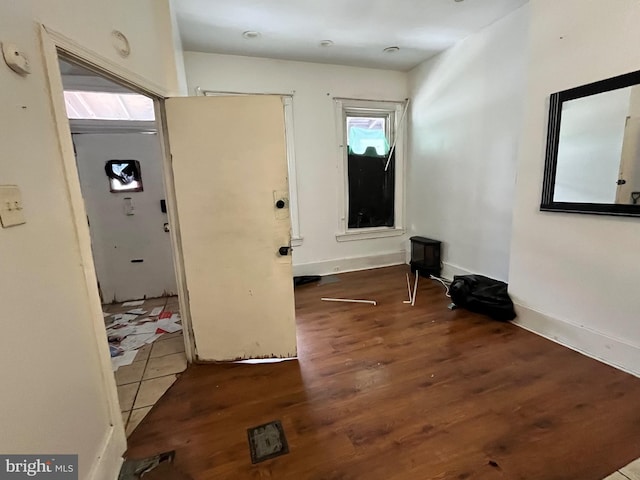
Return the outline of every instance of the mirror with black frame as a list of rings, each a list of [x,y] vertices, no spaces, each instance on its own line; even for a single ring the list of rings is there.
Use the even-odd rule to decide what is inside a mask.
[[[555,93],[551,95],[544,180],[541,206],[541,210],[612,215],[640,216],[640,71]]]

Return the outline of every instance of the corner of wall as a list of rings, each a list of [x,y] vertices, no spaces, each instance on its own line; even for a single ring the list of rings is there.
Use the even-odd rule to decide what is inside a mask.
[[[520,123],[523,117],[528,47],[528,10],[520,8],[411,70],[408,83],[412,99],[409,130],[407,206],[412,232],[443,241],[444,276],[473,272],[504,280],[508,278],[512,236],[511,232],[512,212],[517,166],[517,152],[521,137]]]
[[[123,427],[119,429],[112,425],[107,433],[103,447],[98,457],[92,466],[88,478],[95,480],[113,480],[118,478],[121,467],[123,463],[123,455],[127,448],[126,439]]]
[[[175,3],[176,5],[176,0],[169,0],[169,4],[174,51],[175,63],[177,79],[178,94],[182,96],[188,95],[186,72],[184,57],[184,53],[179,25],[178,26]]]

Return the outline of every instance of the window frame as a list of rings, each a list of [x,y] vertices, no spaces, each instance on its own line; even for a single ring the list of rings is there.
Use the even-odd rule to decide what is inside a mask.
[[[405,159],[406,129],[399,125],[406,102],[392,101],[380,101],[334,98],[337,132],[337,136],[338,206],[338,230],[335,238],[339,242],[399,236],[405,233],[404,221],[405,201]],[[347,118],[353,116],[376,117],[387,116],[386,128],[390,145],[392,145],[395,132],[399,133],[395,149],[395,185],[394,208],[394,227],[348,228],[349,213],[348,148]]]
[[[105,164],[105,169],[108,168],[112,170],[111,165],[116,164],[130,163],[132,162],[135,166],[138,172],[139,176],[138,180],[135,180],[138,185],[134,187],[127,187],[123,185],[123,188],[115,188],[115,182],[122,183],[118,180],[112,178],[107,175],[107,178],[109,183],[110,193],[120,193],[143,192],[144,190],[142,175],[141,165],[139,160],[131,159],[110,159]]]

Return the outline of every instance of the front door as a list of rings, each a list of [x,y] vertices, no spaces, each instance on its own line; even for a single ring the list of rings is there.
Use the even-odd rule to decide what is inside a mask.
[[[90,229],[94,262],[103,302],[120,302],[133,299],[151,298],[177,294],[175,271],[172,261],[172,249],[169,233],[165,232],[164,225],[167,221],[167,214],[162,212],[161,201],[166,197],[164,192],[161,147],[157,136],[138,133],[103,133],[96,134],[77,134],[73,136],[78,171]],[[140,165],[143,190],[131,192],[110,192],[109,180],[105,173],[105,163],[115,159],[136,159]],[[132,209],[128,212],[124,211],[127,200]]]
[[[291,357],[296,355],[296,337],[292,270],[290,248],[290,231],[284,113],[282,98],[277,96],[171,97],[165,104],[180,231],[192,325],[197,358],[204,361],[220,361],[244,358]]]

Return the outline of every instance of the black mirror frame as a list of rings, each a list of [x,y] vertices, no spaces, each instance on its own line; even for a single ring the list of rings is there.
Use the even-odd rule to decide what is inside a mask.
[[[587,203],[553,202],[555,186],[556,172],[562,112],[562,107],[564,102],[635,85],[640,84],[640,70],[552,94],[550,98],[546,153],[541,204],[540,209],[541,211],[624,216],[640,216],[640,205]]]

